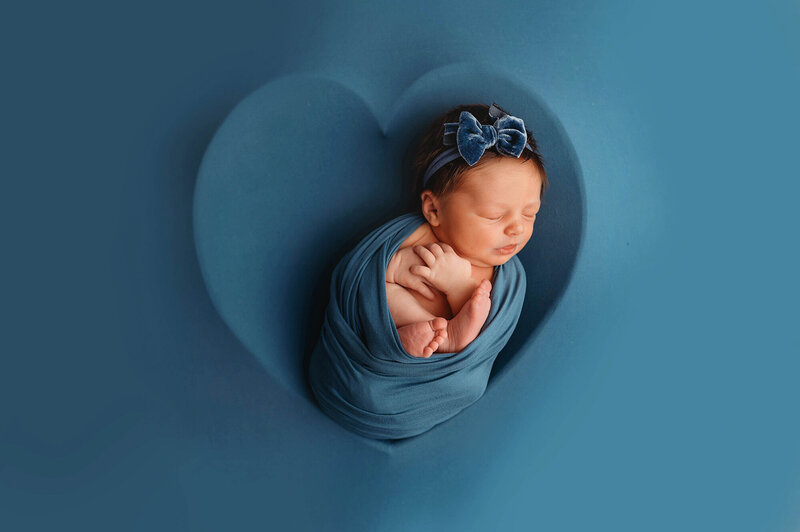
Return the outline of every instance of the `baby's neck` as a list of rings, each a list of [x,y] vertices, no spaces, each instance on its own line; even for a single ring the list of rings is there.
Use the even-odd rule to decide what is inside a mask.
[[[479,283],[483,279],[487,279],[494,284],[494,275],[495,267],[493,266],[484,267],[480,266],[475,266],[473,263],[472,268],[472,279]]]

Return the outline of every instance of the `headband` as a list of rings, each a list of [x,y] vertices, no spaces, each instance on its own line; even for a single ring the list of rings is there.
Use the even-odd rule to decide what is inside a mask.
[[[448,149],[439,154],[430,164],[423,177],[423,187],[434,173],[446,164],[461,156],[471,167],[481,158],[487,148],[494,147],[499,153],[519,158],[523,150],[527,148],[534,151],[527,141],[527,134],[522,120],[508,114],[493,103],[489,110],[489,116],[496,119],[493,125],[482,125],[469,111],[461,111],[458,123],[445,123],[443,142],[445,146],[457,145]]]

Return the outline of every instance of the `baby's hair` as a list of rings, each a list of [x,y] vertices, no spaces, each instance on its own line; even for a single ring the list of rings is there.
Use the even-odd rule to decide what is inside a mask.
[[[480,104],[468,104],[454,107],[439,116],[425,129],[415,150],[412,154],[410,172],[414,184],[413,189],[418,209],[422,209],[420,196],[424,190],[430,190],[438,197],[444,196],[458,188],[467,170],[476,168],[494,157],[509,157],[497,153],[493,147],[488,149],[477,163],[471,167],[461,156],[444,165],[431,176],[424,187],[422,183],[424,175],[430,163],[442,152],[451,147],[443,145],[444,123],[458,123],[461,111],[468,111],[482,124],[493,124],[496,120],[489,116],[490,105]],[[538,152],[537,144],[531,132],[526,128],[528,142],[533,150],[523,149],[519,161],[533,160],[542,177],[542,188],[540,194],[541,200],[548,186],[548,179],[545,171],[543,158]],[[502,110],[508,114],[515,115],[507,111]]]

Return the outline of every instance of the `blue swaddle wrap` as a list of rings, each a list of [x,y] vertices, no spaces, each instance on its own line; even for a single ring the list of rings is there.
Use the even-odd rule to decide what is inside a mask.
[[[421,214],[410,213],[397,217],[371,232],[339,262],[332,274],[330,293],[320,337],[311,355],[309,370],[310,385],[323,411],[340,424],[364,436],[376,439],[398,439],[417,435],[450,418],[480,398],[484,393],[494,361],[513,333],[521,312],[526,288],[525,271],[516,255],[503,265],[495,267],[490,313],[478,337],[459,353],[435,353],[429,358],[412,357],[403,348],[388,307],[385,286],[385,273],[390,259],[400,246],[425,220]]]

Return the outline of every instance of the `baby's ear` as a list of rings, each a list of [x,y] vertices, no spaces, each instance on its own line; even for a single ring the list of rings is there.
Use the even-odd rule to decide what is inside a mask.
[[[432,226],[438,226],[439,224],[438,210],[439,206],[437,197],[429,190],[425,190],[421,195],[421,206],[423,215]]]

